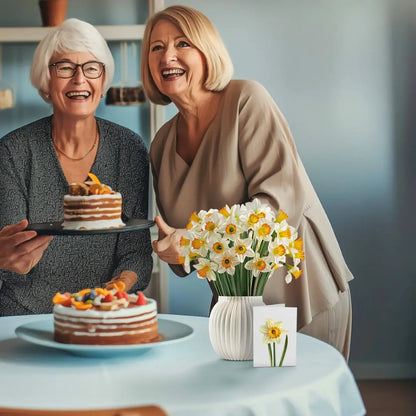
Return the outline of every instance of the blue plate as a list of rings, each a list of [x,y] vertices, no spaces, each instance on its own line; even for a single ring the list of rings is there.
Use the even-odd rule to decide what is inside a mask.
[[[119,357],[125,354],[140,354],[157,347],[165,346],[185,340],[193,334],[193,328],[188,325],[182,323],[161,318],[158,318],[158,330],[163,340],[157,342],[145,344],[123,345],[106,346],[98,345],[87,345],[65,344],[54,341],[53,336],[54,331],[53,324],[53,315],[49,319],[27,323],[16,328],[15,332],[18,337],[30,343],[52,348],[59,349],[71,354],[88,357],[108,357],[115,356]]]

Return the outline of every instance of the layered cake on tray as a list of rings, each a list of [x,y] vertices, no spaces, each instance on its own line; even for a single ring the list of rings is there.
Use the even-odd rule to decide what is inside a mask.
[[[91,180],[81,183],[71,183],[69,187],[69,194],[65,195],[63,200],[64,220],[62,226],[65,229],[80,230],[87,230],[117,228],[125,226],[121,218],[122,212],[122,197],[120,193],[114,191],[108,186],[100,183],[97,177],[91,173],[88,174]]]
[[[118,345],[141,344],[160,341],[158,330],[156,301],[145,297],[141,291],[136,294],[127,294],[124,290],[124,282],[117,282],[112,289],[97,288],[91,289],[84,289],[76,293],[58,293],[53,297],[54,335],[55,341],[68,344],[111,345]]]

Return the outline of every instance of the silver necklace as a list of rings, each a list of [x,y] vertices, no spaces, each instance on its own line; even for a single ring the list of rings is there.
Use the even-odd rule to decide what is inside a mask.
[[[59,148],[56,143],[54,137],[52,138],[55,149],[64,156],[69,159],[74,161],[78,161],[83,159],[87,157],[93,150],[96,145],[98,138],[98,126],[96,129],[96,133],[94,141],[90,149],[82,156],[78,158],[75,158],[68,155]]]

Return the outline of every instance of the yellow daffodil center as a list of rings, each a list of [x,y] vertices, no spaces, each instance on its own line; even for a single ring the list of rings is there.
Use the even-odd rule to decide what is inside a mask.
[[[199,249],[203,246],[204,242],[204,240],[196,238],[194,239],[193,239],[192,243],[192,247],[195,249]]]
[[[234,224],[230,224],[228,225],[227,225],[226,229],[226,233],[230,235],[235,234],[236,232],[236,226]]]
[[[283,221],[284,220],[289,218],[287,214],[285,212],[281,210],[279,213],[278,218],[277,216],[276,222],[279,223]]]
[[[266,216],[264,212],[258,212],[257,215],[258,218],[265,218],[265,216]]]
[[[266,266],[266,264],[264,260],[260,259],[259,259],[255,262],[255,266],[257,270],[264,270]]]
[[[303,244],[303,240],[302,238],[298,238],[300,239],[295,240],[293,244],[294,244],[294,248],[297,250],[302,250]]]
[[[297,279],[301,276],[302,272],[302,270],[299,270],[292,273],[292,274],[295,278],[296,279]]]
[[[267,224],[263,224],[258,230],[258,234],[260,237],[264,237],[268,236],[271,232],[271,227]]]
[[[235,248],[235,252],[238,254],[245,254],[246,250],[247,250],[245,246],[243,245],[237,245]]]
[[[214,242],[213,248],[215,252],[220,253],[224,251],[224,246],[220,242],[216,242],[215,244]]]
[[[225,206],[219,210],[219,214],[220,212],[224,217],[228,218],[231,214],[230,213]]]
[[[280,239],[281,238],[290,238],[291,236],[291,232],[289,228],[286,228],[288,229],[279,232]]]
[[[206,266],[202,268],[197,272],[199,276],[203,277],[201,278],[206,278],[207,276],[208,271],[209,273],[209,268],[210,267]]]
[[[210,221],[206,223],[205,229],[208,231],[213,232],[215,229],[216,228],[216,224],[214,222]]]
[[[305,256],[304,251],[301,250],[299,251],[295,254],[295,258],[300,258],[298,259],[304,260],[305,258]]]
[[[279,256],[283,256],[285,253],[285,247],[283,245],[279,245],[279,246],[274,247],[272,251],[273,256],[275,257]]]
[[[252,226],[257,223],[259,219],[257,215],[253,214],[250,214],[248,221],[249,225]]]
[[[279,338],[281,334],[281,330],[277,327],[271,327],[269,328],[268,329],[268,334],[269,338],[274,339]]]
[[[228,257],[224,257],[222,261],[222,264],[224,268],[230,268],[232,264],[231,259]]]
[[[189,219],[189,221],[195,222],[199,222],[200,220],[200,219],[195,211],[191,214],[191,215]]]
[[[181,237],[180,244],[180,246],[188,246],[190,244],[190,240],[183,237]]]

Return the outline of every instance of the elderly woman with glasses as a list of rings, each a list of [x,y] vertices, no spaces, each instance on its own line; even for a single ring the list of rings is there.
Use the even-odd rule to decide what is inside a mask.
[[[150,279],[152,264],[150,234],[148,230],[131,233],[115,233],[79,236],[40,236],[34,231],[26,230],[28,223],[59,222],[63,216],[63,196],[68,193],[68,185],[73,182],[84,182],[91,171],[102,181],[123,195],[123,214],[129,218],[147,218],[148,200],[149,161],[147,149],[141,138],[133,131],[95,116],[96,109],[111,83],[114,72],[114,62],[107,43],[93,26],[77,19],[68,19],[40,42],[34,54],[31,71],[31,80],[41,97],[52,106],[53,114],[11,132],[0,140],[0,316],[52,312],[52,298],[56,292],[76,292],[82,288],[102,286],[121,279],[125,282],[128,290],[144,290]]]

